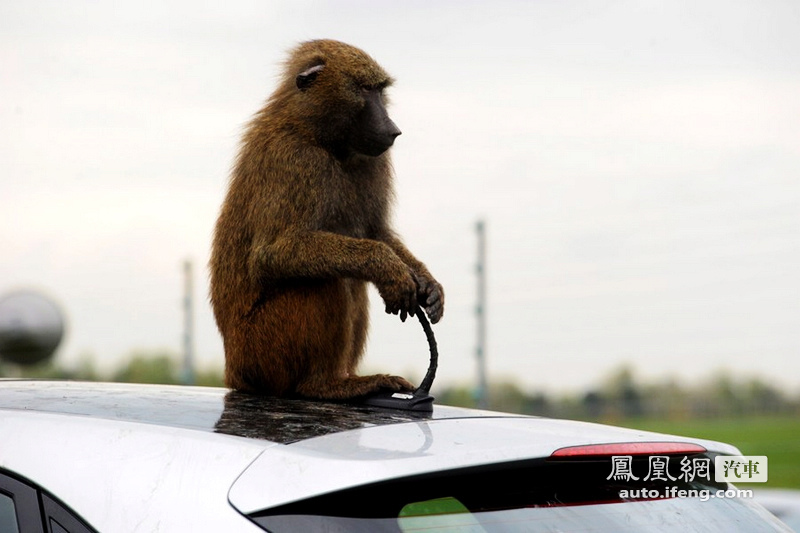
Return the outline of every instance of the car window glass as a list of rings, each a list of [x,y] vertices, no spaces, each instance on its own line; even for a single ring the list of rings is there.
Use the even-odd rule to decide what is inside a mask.
[[[11,533],[18,533],[19,530],[16,518],[16,513],[13,499],[5,494],[0,493],[0,531]]]

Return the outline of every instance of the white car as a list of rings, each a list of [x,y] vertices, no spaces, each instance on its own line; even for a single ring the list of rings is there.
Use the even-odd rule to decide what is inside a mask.
[[[758,489],[754,491],[756,501],[776,516],[794,531],[800,532],[800,490],[792,489]]]
[[[750,498],[738,497],[730,485],[716,483],[707,468],[717,454],[741,455],[734,447],[721,443],[585,423],[437,406],[429,414],[349,404],[256,397],[214,388],[36,381],[0,381],[0,533],[171,532],[346,532],[693,531],[789,531],[785,526]],[[702,466],[691,473],[687,465]]]

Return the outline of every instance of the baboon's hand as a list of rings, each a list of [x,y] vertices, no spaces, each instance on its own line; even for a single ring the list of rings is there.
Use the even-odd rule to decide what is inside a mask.
[[[399,313],[401,319],[404,323],[408,315],[414,316],[417,306],[417,293],[418,283],[414,275],[410,270],[406,270],[396,277],[386,282],[376,283],[379,292],[385,303],[387,313],[396,315]]]
[[[434,279],[430,275],[416,275],[418,285],[417,300],[425,310],[431,322],[435,324],[441,319],[444,309],[444,292],[442,286]]]

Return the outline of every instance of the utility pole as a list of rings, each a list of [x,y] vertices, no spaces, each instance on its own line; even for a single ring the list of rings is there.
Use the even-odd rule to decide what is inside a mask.
[[[477,241],[477,262],[476,266],[477,280],[477,303],[476,308],[477,330],[477,339],[476,350],[478,381],[476,393],[477,407],[482,408],[488,408],[488,391],[486,365],[486,266],[485,223],[482,219],[476,223]]]
[[[194,367],[194,327],[193,304],[193,295],[192,262],[189,260],[185,260],[183,265],[184,275],[184,322],[183,345],[183,360],[181,380],[184,385],[193,385],[195,382]]]

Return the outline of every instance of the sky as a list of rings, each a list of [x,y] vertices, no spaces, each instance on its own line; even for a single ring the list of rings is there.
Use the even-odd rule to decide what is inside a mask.
[[[487,363],[490,380],[512,380],[528,391],[580,391],[597,384],[622,365],[631,365],[643,380],[700,380],[722,370],[743,378],[757,377],[791,392],[800,392],[800,5],[793,1],[346,1],[110,2],[0,1],[0,295],[21,288],[38,289],[58,302],[67,317],[67,334],[56,356],[65,367],[91,356],[100,367],[112,368],[134,350],[182,349],[183,261],[194,263],[196,360],[199,367],[222,367],[223,349],[208,302],[208,260],[213,229],[243,128],[275,87],[285,51],[310,38],[335,38],[365,49],[395,77],[390,114],[403,132],[391,150],[396,174],[395,228],[446,289],[445,317],[435,327],[440,353],[438,385],[476,383],[476,221],[485,220],[487,231]],[[420,325],[384,314],[377,291],[372,290],[372,328],[362,371],[399,373],[419,380],[427,365],[427,349]]]

